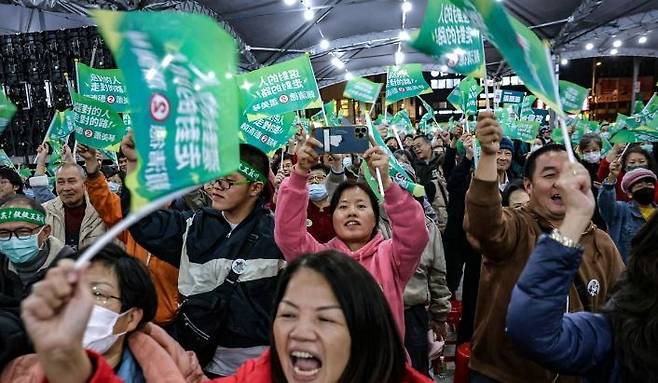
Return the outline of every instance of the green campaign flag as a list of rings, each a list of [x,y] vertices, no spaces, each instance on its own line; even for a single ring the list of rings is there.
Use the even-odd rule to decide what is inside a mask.
[[[132,125],[132,120],[130,114],[131,113],[123,113],[122,115],[122,119],[125,126],[127,130],[131,130],[133,128]]]
[[[29,178],[32,177],[33,172],[31,171],[33,170],[28,167],[25,167],[19,166],[18,173],[24,181],[25,180]]]
[[[111,160],[114,164],[118,164],[118,161],[117,152],[112,150],[100,150],[100,152],[105,159],[107,159]]]
[[[130,107],[122,73],[120,69],[98,69],[92,68],[80,62],[76,62],[78,88],[78,92],[82,95],[108,104],[113,111],[118,112],[124,112],[129,111]]]
[[[125,134],[125,127],[121,118],[118,114],[110,109],[105,103],[71,92],[71,97],[73,105],[73,117],[75,129],[75,137],[77,142],[90,147],[100,149],[106,149],[119,144]]]
[[[422,103],[423,107],[424,107],[426,112],[425,114],[430,114],[432,119],[434,118],[434,116],[436,113],[430,104],[425,101],[424,99],[419,96],[418,97]]]
[[[518,109],[518,115],[520,119],[524,119],[533,114],[533,110],[532,106],[535,101],[537,97],[533,95],[526,95],[523,99],[522,103],[519,105],[517,105]]]
[[[368,103],[375,103],[379,95],[382,85],[381,83],[376,83],[361,77],[354,77],[354,79],[348,80],[343,93],[343,97],[357,100]]]
[[[75,130],[75,121],[74,113],[71,109],[67,109],[64,111],[55,111],[49,127],[47,131],[46,141],[52,137],[66,141],[71,133]]]
[[[376,125],[382,125],[385,119],[389,123],[392,117],[387,111],[384,113],[379,114],[376,120],[374,121]]]
[[[497,103],[512,104],[519,104],[523,101],[524,97],[524,93],[519,91],[507,90],[501,90],[496,92],[495,98]]]
[[[463,100],[461,91],[459,87],[455,87],[447,97],[447,101],[451,103],[455,108],[463,113],[465,108]]]
[[[462,94],[462,99],[465,104],[465,107],[464,111],[466,115],[474,115],[477,113],[478,105],[478,95],[482,92],[483,88],[479,85],[479,81],[474,78],[470,76],[464,79],[459,83],[459,87]]]
[[[316,108],[323,106],[308,54],[304,54],[298,57],[285,62],[261,68],[238,76],[238,83],[243,104],[243,108],[248,120],[251,121],[270,116],[279,115],[292,111]]]
[[[537,121],[523,120],[513,121],[509,137],[510,139],[514,139],[529,143],[533,143],[536,138],[539,131],[540,123]]]
[[[608,153],[613,147],[612,145],[606,137],[601,136],[602,144],[601,154],[602,156],[606,156]]]
[[[570,82],[561,80],[559,82],[559,92],[563,110],[570,113],[578,113],[582,110],[583,104],[589,93],[589,89],[580,86]]]
[[[16,111],[16,107],[11,101],[4,93],[4,91],[0,91],[0,134],[2,133],[11,120]]]
[[[387,66],[387,77],[385,103],[387,105],[409,97],[414,97],[421,94],[431,93],[432,91],[430,87],[425,80],[422,71],[422,64],[405,64],[398,66]]]
[[[46,166],[46,170],[51,176],[55,175],[57,169],[61,166],[63,162],[62,157],[62,149],[65,143],[59,139],[55,137],[50,136],[46,141],[52,150],[52,153],[50,154],[48,163]]]
[[[15,171],[15,166],[9,157],[4,150],[5,149],[0,149],[0,166],[4,167],[8,167],[14,169]]]
[[[331,100],[322,106],[322,110],[312,116],[310,120],[318,122],[322,125],[325,125],[325,114],[327,119],[326,123],[327,122],[331,126],[337,126],[341,125],[340,119],[337,113],[338,113],[337,104],[335,100]]]
[[[132,193],[132,210],[135,211],[147,203],[185,189],[206,183],[236,171],[239,166],[239,93],[234,75],[237,70],[237,49],[234,39],[210,18],[199,14],[164,12],[118,12],[94,11],[95,19],[124,76],[130,101],[135,145],[138,159],[136,171],[127,176],[126,184]]]
[[[280,116],[273,116],[266,118],[253,121],[244,121],[240,127],[240,135],[241,141],[251,145],[259,149],[270,157],[274,155],[275,151],[286,144],[289,138],[295,134],[295,119],[296,117],[294,112],[290,112]]]
[[[612,134],[609,141],[613,144],[629,143],[650,142],[658,142],[658,131],[653,129],[643,128],[638,128],[636,129],[622,129]]]
[[[429,113],[425,113],[421,118],[418,124],[418,127],[423,134],[427,134],[432,133],[442,128],[436,122],[432,121],[433,117],[434,116]]]
[[[633,112],[634,114],[641,113],[645,106],[642,100],[636,100],[633,108]]]
[[[658,130],[658,96],[655,92],[651,98],[646,105],[639,114],[641,116],[642,124],[648,127],[648,128]]]
[[[393,130],[392,129],[394,125],[396,129],[397,129],[398,133],[411,133],[413,130],[413,126],[408,113],[407,110],[403,109],[398,112],[394,115],[390,121],[389,129]]]
[[[439,65],[446,65],[457,73],[481,77],[485,76],[485,58],[482,37],[477,27],[473,24],[464,10],[450,0],[429,0],[420,29],[408,44],[413,48],[437,59]]]

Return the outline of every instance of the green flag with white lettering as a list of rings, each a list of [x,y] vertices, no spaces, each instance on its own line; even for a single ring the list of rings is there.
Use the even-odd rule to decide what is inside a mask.
[[[295,132],[295,119],[296,117],[294,112],[290,112],[280,116],[273,116],[266,118],[253,121],[243,121],[240,127],[240,135],[241,141],[251,145],[259,149],[270,157],[274,155],[275,151],[281,147],[287,144],[289,138],[293,136]]]
[[[48,163],[46,166],[47,173],[54,177],[57,169],[63,164],[62,155],[62,149],[64,145],[64,142],[57,138],[52,136],[50,136],[46,142],[51,147],[51,152]]]
[[[136,171],[127,176],[126,184],[132,193],[132,210],[135,211],[147,203],[194,186],[203,184],[236,171],[239,166],[239,96],[235,76],[237,69],[237,49],[234,39],[210,18],[199,14],[166,12],[118,12],[94,11],[95,19],[124,76],[130,101],[135,145],[138,159]]]
[[[559,92],[562,105],[565,112],[572,113],[578,113],[582,110],[583,104],[589,92],[588,89],[567,81],[561,80],[559,82]]]
[[[477,113],[478,105],[478,98],[483,89],[475,78],[468,76],[460,81],[459,85],[452,90],[447,99],[456,109],[467,115],[474,115]]]
[[[12,118],[16,111],[16,107],[11,101],[4,93],[4,91],[0,90],[0,135],[10,122]]]
[[[511,123],[511,130],[509,136],[510,139],[514,139],[529,143],[533,143],[537,136],[541,124],[537,121],[522,120],[518,120]]]
[[[459,87],[455,87],[447,97],[447,101],[450,102],[453,107],[458,110],[464,112],[465,107],[464,102],[462,96],[461,90]]]
[[[482,37],[479,31],[473,24],[461,7],[455,4],[450,0],[429,0],[420,29],[408,44],[413,48],[437,59],[439,65],[446,65],[454,72],[482,78],[485,74],[485,58]]]
[[[413,125],[412,124],[407,110],[403,109],[398,112],[394,115],[390,121],[389,127],[391,130],[394,126],[398,133],[403,133],[407,134],[412,133],[413,129]]]
[[[98,149],[107,149],[111,147],[119,145],[125,133],[125,127],[121,118],[118,114],[109,108],[105,103],[71,92],[71,98],[73,105],[73,118],[75,129],[76,142]]]
[[[323,110],[321,110],[312,116],[311,115],[311,120],[319,123],[324,126],[325,124],[325,114],[327,120],[328,126],[337,126],[341,125],[340,119],[338,115],[338,108],[337,104],[335,100],[331,100],[323,105]]]
[[[422,71],[422,64],[404,64],[399,66],[387,66],[387,73],[386,92],[385,101],[386,105],[390,104],[403,99],[423,94],[433,92],[425,80]]]
[[[48,137],[44,138],[47,140],[52,137],[66,141],[71,133],[75,131],[75,118],[74,113],[71,109],[67,109],[64,111],[55,111],[49,127],[47,131]]]
[[[125,112],[129,111],[130,107],[122,74],[120,69],[98,69],[92,68],[80,62],[76,62],[78,88],[78,92],[82,95],[108,104],[113,111],[118,112]]]
[[[240,88],[244,112],[250,122],[251,121],[270,116],[280,115],[288,112],[322,107],[322,102],[308,54],[305,54],[285,62],[261,68],[257,70],[239,75],[237,81]]]
[[[368,103],[375,103],[379,95],[382,85],[381,83],[376,83],[361,77],[354,77],[346,83],[345,89],[343,93],[343,97],[352,99]]]

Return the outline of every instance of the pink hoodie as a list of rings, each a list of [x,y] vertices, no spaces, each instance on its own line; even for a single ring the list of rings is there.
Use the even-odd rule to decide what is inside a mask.
[[[331,249],[337,250],[346,254],[354,259],[367,269],[379,284],[388,302],[403,339],[405,331],[403,293],[406,285],[416,269],[429,238],[426,228],[422,206],[394,182],[385,191],[384,209],[390,218],[392,229],[392,239],[384,240],[380,232],[362,248],[354,252],[350,250],[346,244],[337,237],[325,244],[320,244],[306,231],[307,208],[309,200],[305,177],[294,171],[280,186],[275,215],[275,240],[288,262],[301,255]]]

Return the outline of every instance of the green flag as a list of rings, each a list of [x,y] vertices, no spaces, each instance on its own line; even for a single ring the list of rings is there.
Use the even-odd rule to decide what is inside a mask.
[[[0,134],[2,133],[11,120],[16,111],[16,107],[11,101],[4,93],[4,91],[0,91]]]
[[[408,113],[407,110],[403,109],[398,112],[394,115],[390,121],[389,129],[392,129],[394,125],[398,132],[399,133],[405,133],[410,134],[413,130],[413,126]]]
[[[123,113],[122,115],[122,119],[125,126],[127,130],[132,130],[133,126],[132,125],[132,120],[130,114],[131,113]]]
[[[106,149],[119,144],[125,134],[125,127],[121,118],[118,114],[110,109],[105,103],[71,92],[71,97],[73,105],[73,116],[76,141],[93,148],[102,149]]]
[[[62,149],[64,145],[64,142],[57,138],[52,136],[50,136],[47,141],[46,141],[52,150],[51,154],[50,154],[48,163],[46,167],[47,172],[52,176],[54,176],[57,169],[61,166],[63,162],[62,157]]]
[[[322,103],[311,63],[307,53],[291,60],[262,68],[238,76],[238,83],[245,113],[249,121],[294,111],[321,107]]]
[[[406,64],[399,66],[387,66],[387,73],[386,92],[385,101],[386,105],[390,104],[403,99],[416,96],[420,94],[431,93],[432,91],[430,87],[426,82],[423,76],[421,64]]]
[[[459,87],[455,87],[447,97],[447,101],[451,103],[456,109],[462,111],[463,114],[464,112],[465,107],[464,102],[462,96],[461,90]]]
[[[651,129],[658,130],[658,96],[655,92],[651,98],[646,105],[639,114],[643,125]]]
[[[108,159],[112,161],[112,163],[117,164],[118,164],[118,161],[117,152],[112,150],[100,150],[100,152],[105,159]]]
[[[374,123],[377,125],[382,125],[384,121],[384,118],[388,123],[391,119],[392,117],[386,110],[385,113],[380,113]]]
[[[532,106],[534,103],[537,97],[533,95],[526,95],[523,99],[522,103],[517,107],[519,107],[518,116],[521,119],[525,119],[529,116],[533,114],[533,110]]]
[[[606,156],[608,153],[613,147],[609,141],[606,137],[601,136],[602,144],[601,154],[602,156]]]
[[[118,112],[125,112],[129,111],[130,107],[125,87],[122,73],[120,69],[98,69],[92,68],[80,62],[76,62],[77,77],[78,85],[78,92],[82,95],[108,104],[113,111]]]
[[[457,109],[468,115],[474,115],[477,113],[478,105],[478,97],[483,89],[475,78],[468,76],[460,81],[459,85],[453,89],[453,90],[448,96],[447,100]]]
[[[15,166],[9,157],[4,150],[5,149],[0,149],[0,166],[4,167],[8,167],[14,169],[15,171]]]
[[[193,186],[200,185],[236,171],[239,165],[239,95],[234,75],[237,69],[237,51],[235,41],[209,17],[197,14],[165,12],[118,12],[94,11],[95,18],[124,76],[130,101],[135,145],[138,159],[136,171],[128,175],[125,183],[132,193],[132,210],[135,211],[147,203]]]
[[[424,99],[419,96],[418,97],[422,103],[423,107],[424,107],[426,112],[425,114],[429,114],[433,117],[436,113],[430,104],[425,101]]]
[[[481,77],[485,76],[485,58],[482,37],[479,31],[472,23],[463,9],[449,0],[432,0],[428,2],[420,29],[415,37],[408,44],[415,49],[437,59],[439,65],[446,65],[457,73]]]
[[[634,114],[641,113],[645,106],[642,100],[638,100],[634,102],[633,112]]]
[[[244,121],[240,127],[240,135],[241,141],[251,145],[259,149],[270,157],[274,155],[275,151],[286,144],[289,138],[293,136],[295,132],[295,119],[296,117],[294,112],[290,112],[280,116],[273,116],[266,118],[253,121]]]
[[[33,172],[31,171],[33,170],[28,167],[19,166],[18,173],[20,175],[23,180],[25,180],[31,177],[32,177]]]
[[[323,109],[318,112],[311,117],[312,121],[318,122],[322,125],[325,125],[325,114],[329,126],[338,126],[342,124],[338,115],[338,111],[337,104],[335,100],[331,100],[322,106]]]
[[[574,113],[578,113],[582,110],[583,104],[589,92],[588,89],[567,81],[561,80],[559,82],[559,92],[562,105],[565,112]]]
[[[47,131],[47,136],[44,140],[48,140],[52,137],[66,141],[71,133],[75,130],[74,115],[73,111],[69,109],[64,110],[66,111],[55,111],[49,127]]]
[[[375,103],[379,95],[382,85],[381,83],[376,83],[360,77],[355,77],[352,79],[347,81],[343,95],[343,97],[357,100],[368,103]]]
[[[496,103],[513,104],[519,104],[523,101],[524,97],[524,93],[519,91],[507,90],[503,90],[496,92]]]
[[[658,142],[658,132],[652,129],[642,128],[635,129],[623,129],[619,130],[612,134],[609,141],[613,144],[628,143],[651,142]]]
[[[509,138],[518,140],[529,143],[533,143],[537,136],[540,127],[540,123],[536,121],[522,120],[519,120],[512,122],[512,128],[510,132]]]

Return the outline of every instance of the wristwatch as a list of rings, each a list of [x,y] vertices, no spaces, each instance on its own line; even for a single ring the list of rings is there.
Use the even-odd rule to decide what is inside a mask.
[[[549,239],[550,238],[564,246],[567,247],[580,250],[584,250],[583,246],[581,245],[577,242],[565,236],[561,233],[559,231],[556,227],[549,235]]]

